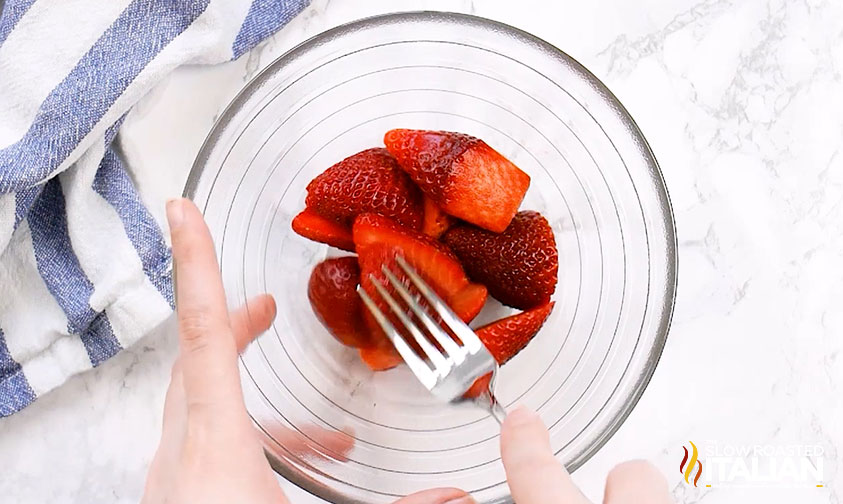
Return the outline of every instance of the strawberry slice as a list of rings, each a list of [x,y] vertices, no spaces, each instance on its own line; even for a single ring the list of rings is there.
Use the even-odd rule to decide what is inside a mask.
[[[480,139],[460,133],[436,131],[395,129],[386,133],[384,140],[386,147],[421,190],[447,213],[494,232],[502,232],[507,226],[519,207],[530,183],[530,177]]]
[[[447,214],[429,197],[425,196],[423,202],[424,214],[422,226],[422,232],[427,235],[437,239],[454,224],[454,219]]]
[[[474,318],[481,309],[486,297],[486,288],[470,282],[458,260],[446,246],[419,232],[405,228],[390,219],[374,214],[362,214],[355,221],[353,228],[353,238],[358,253],[361,270],[361,284],[374,299],[380,298],[372,285],[372,275],[379,280],[386,280],[380,268],[384,264],[397,274],[402,272],[395,262],[396,255],[401,255],[420,275],[452,308],[461,318],[467,322]]]
[[[503,365],[523,349],[539,331],[550,314],[554,306],[555,302],[550,302],[535,308],[504,318],[481,327],[475,330],[478,337],[497,361],[499,365]],[[471,398],[480,396],[488,387],[491,373],[476,380],[465,396]]]
[[[373,148],[355,154],[330,167],[310,182],[307,187],[306,206],[320,215],[346,225],[350,227],[357,214],[372,212],[391,218],[404,226],[417,230],[422,222],[423,213],[421,192],[400,168],[394,157],[385,148]]]
[[[298,234],[306,238],[333,246],[348,251],[354,251],[354,245],[351,230],[346,226],[339,223],[334,220],[323,217],[311,210],[307,209],[297,215],[292,222],[292,229]]]
[[[558,270],[558,256],[553,232],[548,222],[540,213],[533,211],[523,211],[516,214],[504,233],[498,234],[470,225],[460,225],[452,228],[441,238],[460,259],[471,279],[486,286],[492,296],[507,305],[521,309],[527,309],[547,303],[555,290]]]
[[[417,231],[405,228],[390,219],[374,214],[362,214],[354,221],[353,235],[361,271],[361,285],[386,315],[391,312],[375,288],[373,282],[383,282],[387,279],[380,268],[385,265],[402,278],[401,270],[394,260],[400,254],[454,311],[459,316],[467,322],[474,318],[481,310],[487,297],[486,287],[470,282],[457,259],[444,245]],[[380,346],[390,345],[372,316],[366,310],[364,317]],[[392,322],[397,327],[401,327],[397,321]],[[397,355],[390,346],[391,353]]]
[[[376,346],[363,348],[359,349],[359,354],[363,362],[373,371],[383,371],[397,366],[403,363],[403,359],[389,342]]]
[[[329,258],[317,265],[312,272],[308,286],[308,296],[313,310],[317,317],[336,339],[346,345],[354,347],[364,347],[371,344],[371,336],[362,316],[362,303],[356,291],[360,278],[360,271],[356,257]]]

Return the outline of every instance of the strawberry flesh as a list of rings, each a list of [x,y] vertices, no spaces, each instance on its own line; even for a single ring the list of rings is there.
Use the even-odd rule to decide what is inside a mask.
[[[354,347],[364,347],[371,344],[371,336],[362,315],[363,306],[356,289],[360,279],[360,269],[355,257],[330,258],[317,265],[312,272],[308,286],[308,296],[313,310],[319,320],[337,340],[346,345]]]
[[[292,229],[298,234],[304,237],[318,242],[323,243],[348,251],[354,251],[354,245],[351,230],[346,226],[339,223],[334,220],[326,218],[309,209],[305,209],[294,218],[292,222]]]
[[[494,232],[503,232],[516,212],[529,186],[530,177],[480,139],[461,133],[437,131],[395,129],[386,133],[384,140],[386,147],[421,190],[446,213]]]
[[[423,204],[424,214],[422,228],[422,232],[427,235],[437,239],[454,224],[454,219],[447,214],[430,198],[425,195]]]
[[[381,269],[384,264],[399,277],[404,276],[394,258],[401,255],[448,305],[467,323],[481,311],[487,296],[486,287],[470,282],[456,257],[444,245],[417,231],[405,228],[390,219],[374,214],[362,214],[354,221],[353,236],[358,253],[361,272],[361,285],[377,304],[383,313],[390,314],[389,308],[375,288],[374,282],[385,283],[386,278]],[[384,341],[385,337],[369,313],[364,317],[377,340]],[[386,289],[396,297],[391,288]],[[393,325],[400,327],[399,323],[393,321]]]
[[[521,309],[528,309],[547,303],[555,290],[558,270],[558,256],[554,235],[547,220],[539,213],[534,211],[523,211],[516,214],[511,223],[503,233],[495,233],[470,225],[461,225],[452,228],[441,238],[459,258],[471,279],[486,286],[492,296],[507,305]]]

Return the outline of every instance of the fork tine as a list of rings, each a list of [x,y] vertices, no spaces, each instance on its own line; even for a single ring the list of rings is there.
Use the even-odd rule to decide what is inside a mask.
[[[390,283],[396,290],[402,298],[418,317],[443,349],[445,354],[456,360],[462,361],[464,354],[454,340],[443,330],[422,310],[417,301],[400,280],[384,265],[382,269]]]
[[[448,360],[432,345],[428,339],[409,318],[404,311],[383,285],[372,275],[369,276],[378,292],[389,306],[394,314],[413,337],[416,342],[433,365],[435,371],[443,377],[448,374],[453,364]],[[386,272],[389,270],[384,266],[382,269]]]
[[[426,388],[431,389],[434,387],[437,381],[437,376],[406,342],[401,334],[397,331],[389,320],[385,316],[361,286],[358,289],[358,293],[364,303],[408,366]]]
[[[450,308],[441,298],[432,291],[409,264],[402,257],[398,256],[395,260],[408,276],[415,287],[428,302],[442,319],[445,324],[453,331],[470,353],[475,352],[484,347],[482,343],[476,335]]]

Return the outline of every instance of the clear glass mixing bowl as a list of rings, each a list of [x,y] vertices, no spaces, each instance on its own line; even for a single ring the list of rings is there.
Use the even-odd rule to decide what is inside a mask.
[[[397,497],[430,487],[455,486],[471,492],[479,502],[501,502],[510,498],[499,456],[499,426],[486,412],[470,404],[442,405],[429,396],[404,368],[373,374],[358,359],[355,351],[337,343],[313,316],[305,292],[312,266],[338,251],[299,237],[289,228],[292,217],[303,208],[306,184],[328,166],[357,151],[382,144],[383,132],[398,127],[462,131],[480,137],[527,172],[533,179],[522,208],[542,211],[554,229],[561,257],[555,309],[537,338],[501,370],[497,392],[503,404],[524,403],[538,411],[550,430],[553,449],[572,471],[601,447],[625,419],[648,383],[664,345],[674,302],[676,264],[674,227],[668,197],[656,160],[635,123],[611,92],[575,60],[542,40],[505,25],[471,16],[440,13],[405,13],[367,19],[333,29],[303,43],[271,64],[237,96],[209,135],[193,167],[185,192],[202,208],[213,235],[230,304],[234,306],[261,292],[273,293],[280,309],[272,328],[242,354],[241,369],[247,408],[264,437],[267,454],[278,472],[313,493],[333,502],[390,502]],[[478,319],[482,323],[509,312],[493,302]]]

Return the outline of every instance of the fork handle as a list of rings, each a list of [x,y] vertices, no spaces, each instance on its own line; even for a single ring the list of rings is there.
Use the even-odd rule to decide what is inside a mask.
[[[490,411],[492,417],[501,425],[508,414],[502,405],[498,401],[491,390],[486,390],[478,399],[482,398],[486,408]]]

